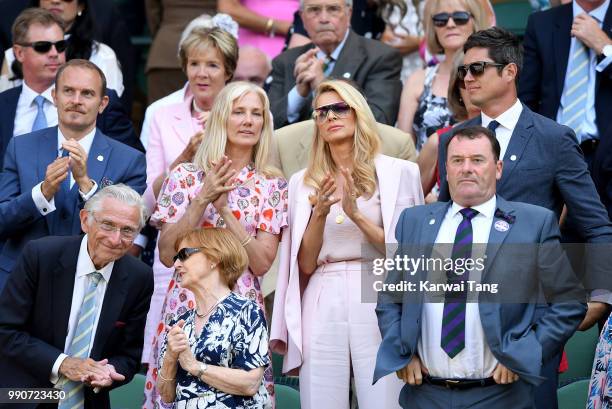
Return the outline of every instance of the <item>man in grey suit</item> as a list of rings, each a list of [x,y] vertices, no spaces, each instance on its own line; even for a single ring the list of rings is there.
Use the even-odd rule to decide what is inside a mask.
[[[442,243],[453,243],[451,257],[455,267],[442,272],[438,282],[444,284],[463,284],[465,288],[444,290],[437,296],[419,285],[432,277],[432,270],[422,268],[410,273],[392,268],[386,281],[387,285],[415,282],[417,291],[394,292],[392,286],[380,293],[376,310],[383,340],[378,352],[374,381],[394,372],[406,383],[399,397],[403,408],[420,409],[487,408],[534,409],[534,387],[544,381],[540,369],[557,354],[585,316],[584,294],[559,243],[559,231],[554,213],[542,207],[505,200],[496,194],[496,182],[501,178],[503,162],[499,160],[500,146],[492,132],[478,125],[456,130],[449,138],[446,162],[451,201],[410,208],[403,211],[396,228],[396,237],[400,246],[397,255],[415,257],[423,254],[431,259]],[[467,297],[472,281],[478,282],[483,287]],[[474,267],[466,273],[458,268],[460,260],[466,267],[470,258]],[[539,308],[544,293],[548,304]],[[476,243],[481,243],[483,248],[477,251]]]
[[[309,119],[312,113],[312,92],[326,77],[335,77],[354,81],[363,91],[377,121],[389,125],[394,125],[398,111],[401,89],[400,75],[401,65],[401,57],[394,49],[377,41],[362,37],[353,32],[349,27],[352,10],[352,0],[300,0],[301,16],[312,43],[287,50],[274,59],[272,63],[272,72],[266,81],[273,115],[275,129],[292,123]]]

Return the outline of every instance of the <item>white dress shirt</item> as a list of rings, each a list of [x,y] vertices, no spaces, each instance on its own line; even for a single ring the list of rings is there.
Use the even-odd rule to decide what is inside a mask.
[[[478,303],[466,303],[465,322],[465,348],[451,360],[441,346],[441,337],[444,302],[437,303],[424,303],[421,318],[421,334],[418,344],[418,353],[424,366],[428,369],[430,376],[451,379],[480,379],[490,377],[498,362],[492,353],[486,341],[480,318]],[[489,235],[496,207],[496,197],[494,196],[486,202],[480,205],[471,207],[479,212],[471,221],[473,232],[473,243],[488,243]],[[449,208],[441,224],[435,243],[454,243],[456,231],[463,218],[459,211],[463,208],[454,202]],[[480,277],[476,276],[472,270],[469,277],[470,280],[480,281]],[[484,256],[473,252],[471,257],[475,258]],[[477,246],[480,250],[473,248],[474,251],[483,251],[485,246]],[[444,249],[450,250],[451,245],[445,245]]]
[[[50,380],[55,385],[59,379],[59,368],[61,364],[67,356],[68,349],[75,335],[78,317],[85,293],[90,283],[90,279],[87,275],[97,270],[103,277],[98,284],[96,291],[96,317],[94,323],[88,352],[88,356],[91,351],[96,333],[102,305],[107,287],[107,283],[109,282],[114,264],[112,261],[101,269],[96,269],[88,253],[87,242],[88,235],[85,235],[82,240],[77,261],[75,276],[75,282],[73,292],[66,339],[64,349],[64,353],[60,354],[53,365]]]
[[[23,81],[23,88],[18,100],[14,124],[13,136],[23,135],[31,132],[38,111],[38,107],[34,101],[39,94],[33,90]],[[45,98],[43,109],[49,127],[57,125],[58,119],[57,110],[53,102],[51,92],[55,85],[53,85],[40,94]]]
[[[491,121],[495,120],[500,124],[497,128],[495,133],[501,149],[500,152],[500,159],[503,160],[513,132],[518,122],[523,109],[522,103],[517,99],[513,105],[507,110],[496,118],[492,118],[481,112],[482,126],[487,127]]]
[[[42,181],[32,188],[32,196],[34,203],[41,215],[44,216],[56,210],[54,200],[53,196],[49,202],[42,193],[41,188],[43,182]],[[94,126],[93,130],[78,141],[79,145],[84,149],[88,156],[97,129]],[[89,192],[83,193],[79,188],[79,193],[84,202],[90,199],[97,190],[98,187],[96,182],[92,179],[93,185]],[[66,141],[66,140],[58,126],[58,147],[57,152],[58,156],[61,156],[62,148],[62,142]],[[71,170],[69,170],[70,188],[72,188],[75,182]]]

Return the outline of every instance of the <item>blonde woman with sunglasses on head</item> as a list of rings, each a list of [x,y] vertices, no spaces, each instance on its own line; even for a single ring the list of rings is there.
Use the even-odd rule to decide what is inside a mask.
[[[364,98],[355,88],[343,81],[325,81],[317,88],[313,104],[316,127],[308,168],[291,177],[289,188],[289,227],[283,238],[272,326],[272,348],[285,355],[283,373],[299,368],[301,408],[306,409],[349,409],[350,373],[354,374],[357,400],[361,409],[398,407],[396,398],[403,383],[390,376],[372,387],[372,382],[377,350],[381,340],[373,303],[361,303],[361,269],[369,265],[372,256],[385,257],[385,243],[393,243],[395,223],[402,209],[424,203],[418,170],[415,164],[379,154],[380,142],[374,117]]]

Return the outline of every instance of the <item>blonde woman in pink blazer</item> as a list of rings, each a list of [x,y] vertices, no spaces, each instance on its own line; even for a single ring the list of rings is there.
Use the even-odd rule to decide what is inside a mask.
[[[377,350],[381,340],[375,313],[375,303],[361,303],[361,270],[367,254],[384,257],[384,244],[394,242],[394,231],[398,216],[404,208],[422,204],[423,198],[418,168],[415,164],[378,154],[380,142],[376,130],[376,122],[364,98],[355,88],[343,81],[324,81],[317,89],[313,104],[316,129],[308,168],[295,174],[289,182],[289,226],[283,236],[271,334],[271,348],[284,355],[283,372],[288,373],[299,369],[301,405],[303,409],[348,409],[351,368],[355,379],[355,391],[360,409],[400,408],[396,400],[402,384],[396,377],[389,377],[373,386],[372,382]]]

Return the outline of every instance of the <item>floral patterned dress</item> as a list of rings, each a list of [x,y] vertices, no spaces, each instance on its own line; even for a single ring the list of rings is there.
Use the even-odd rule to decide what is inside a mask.
[[[439,129],[454,124],[452,114],[447,104],[447,98],[434,95],[432,89],[433,81],[440,65],[426,68],[423,92],[419,98],[417,110],[414,117],[413,124],[413,131],[416,137],[416,145],[417,151],[420,151],[427,138]]]
[[[599,342],[596,349],[592,374],[589,389],[587,405],[587,409],[612,409],[612,317],[611,313],[602,331]]]
[[[270,362],[268,351],[268,335],[263,311],[254,302],[231,292],[216,308],[204,326],[199,336],[196,335],[194,310],[188,310],[171,323],[172,325],[182,318],[185,322],[183,330],[187,335],[192,352],[197,360],[212,365],[248,371],[257,368],[268,366]],[[176,390],[175,409],[193,408],[202,409],[252,409],[271,408],[271,400],[263,380],[257,393],[253,397],[231,395],[223,392],[197,379],[179,366],[176,376],[177,385]],[[167,346],[166,333],[164,333],[158,366],[161,367]]]
[[[282,229],[287,226],[287,183],[284,178],[267,177],[255,171],[253,166],[249,165],[242,169],[236,178],[237,188],[228,193],[228,205],[236,217],[251,236],[255,237],[258,229],[274,234],[280,234]],[[204,172],[192,163],[185,163],[180,165],[171,172],[162,187],[155,212],[151,217],[151,223],[160,226],[164,223],[177,223],[185,213],[188,206],[201,190],[204,177]],[[193,294],[180,286],[175,273],[170,281],[162,310],[162,318],[153,337],[153,343],[145,387],[145,398],[144,407],[157,409],[163,405],[155,386],[157,379],[157,365],[160,346],[159,337],[163,332],[166,325],[195,307],[195,300]],[[259,280],[247,269],[238,280],[233,291],[255,302],[264,311],[264,302]],[[226,227],[225,223],[211,203],[205,210],[200,221],[200,227]],[[273,398],[273,379],[272,368],[268,365],[265,375],[265,382],[269,395]]]

